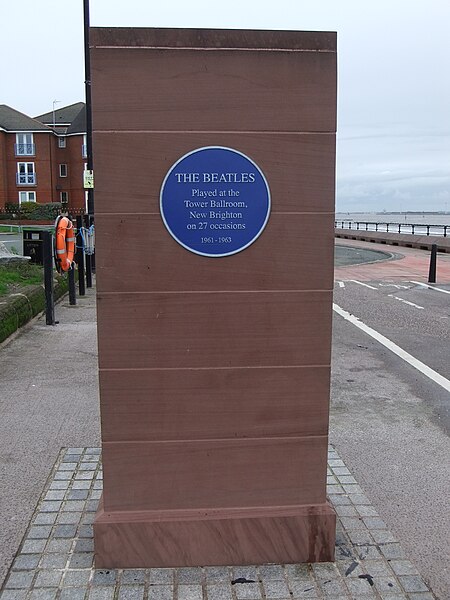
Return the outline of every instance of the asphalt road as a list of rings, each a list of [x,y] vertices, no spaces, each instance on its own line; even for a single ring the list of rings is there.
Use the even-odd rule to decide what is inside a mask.
[[[450,597],[450,512],[449,508],[450,486],[450,392],[411,365],[388,348],[335,312],[334,317],[330,440],[336,447],[362,487],[436,594],[444,600]],[[434,290],[406,281],[348,281],[336,280],[334,301],[341,309],[353,315],[446,379],[450,379],[449,342],[450,334],[450,294]],[[441,289],[450,292],[450,285],[440,285]]]
[[[354,474],[358,482],[434,591],[443,600],[450,598],[449,550],[450,514],[447,503],[450,496],[450,451],[449,392],[340,315],[334,314],[330,439]],[[46,327],[43,320],[36,320],[0,350],[0,583],[17,550],[47,478],[62,446],[96,446],[100,444],[96,350],[95,306],[92,290],[88,290],[88,296],[72,308],[65,301],[57,307],[58,327]],[[407,281],[380,279],[372,281],[336,281],[335,303],[392,341],[445,378],[450,379],[448,344],[450,329],[450,294],[427,289]],[[348,249],[344,264],[351,264]],[[360,262],[362,250],[353,255]],[[370,261],[380,258],[370,254]]]
[[[8,250],[14,253],[23,254],[23,233],[0,233],[0,242],[4,243]]]
[[[363,264],[392,259],[393,253],[376,250],[373,250],[369,248],[357,248],[346,246],[343,244],[339,244],[335,246],[335,256],[334,261],[336,267],[351,265]]]

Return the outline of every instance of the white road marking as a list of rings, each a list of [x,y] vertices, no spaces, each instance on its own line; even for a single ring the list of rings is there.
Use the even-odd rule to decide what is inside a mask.
[[[345,285],[343,281],[339,281],[339,283],[338,281],[339,287],[344,288],[345,288]]]
[[[448,294],[450,294],[450,291],[435,287],[431,285],[424,283],[415,281],[411,281],[411,283],[414,283],[418,285],[426,287],[433,290]]]
[[[412,306],[419,309],[424,309],[424,307],[418,305],[405,299],[395,296],[392,294],[388,294],[388,296],[408,305]]]
[[[384,346],[427,377],[450,393],[450,381],[414,357],[383,335],[364,323],[355,316],[346,311],[337,305],[333,303],[333,310],[338,314],[351,323],[366,333]]]
[[[375,290],[377,290],[377,288],[368,284],[355,280],[350,280],[350,281],[365,287]]]
[[[379,283],[379,286],[382,287],[394,287],[397,289],[410,289],[410,286],[397,284],[390,284],[392,283],[387,284]]]

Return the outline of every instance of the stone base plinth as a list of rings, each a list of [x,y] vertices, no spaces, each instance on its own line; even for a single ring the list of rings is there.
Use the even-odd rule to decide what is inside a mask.
[[[305,506],[251,508],[241,509],[196,510],[105,512],[101,504],[94,523],[95,558],[95,568],[136,568],[258,564],[277,563],[322,562],[334,560],[336,515],[330,505],[326,504]]]

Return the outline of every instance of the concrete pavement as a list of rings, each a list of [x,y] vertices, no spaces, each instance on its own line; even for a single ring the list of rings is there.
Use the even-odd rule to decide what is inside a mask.
[[[77,306],[69,307],[67,297],[56,306],[57,327],[45,326],[45,318],[36,318],[0,347],[0,581],[2,581],[22,539],[51,469],[62,446],[98,446],[100,442],[100,425],[98,401],[97,350],[95,318],[95,290],[89,289],[85,297],[77,299]]]
[[[442,600],[450,593],[439,561],[434,560],[442,548],[426,547],[418,554],[413,538],[438,525],[422,518],[423,512],[434,501],[426,498],[435,478],[442,477],[440,449],[447,443],[441,432],[426,425],[417,437],[413,435],[417,416],[409,409],[420,402],[394,373],[383,373],[392,366],[371,356],[355,364],[354,346],[361,345],[361,333],[345,331],[341,323],[336,330],[343,344],[335,347],[333,374],[333,397],[330,440],[340,454],[331,449],[327,488],[339,514],[338,555],[342,561],[335,566],[299,571],[273,569],[271,574],[258,570],[253,588],[231,584],[234,572],[227,572],[227,579],[212,591],[208,589],[208,572],[202,571],[202,588],[198,588],[199,571],[173,572],[172,590],[163,589],[163,581],[157,581],[159,597],[153,595],[152,572],[139,573],[146,583],[133,582],[140,590],[131,590],[132,574],[114,572],[113,585],[104,581],[109,577],[92,569],[92,564],[82,567],[70,566],[73,555],[85,547],[84,560],[92,560],[92,546],[87,542],[79,545],[81,528],[88,524],[101,480],[99,466],[87,467],[100,443],[96,351],[95,308],[94,290],[87,290],[87,295],[71,308],[66,301],[57,306],[56,315],[60,322],[56,327],[46,327],[42,319],[33,321],[12,340],[0,347],[0,586],[15,555],[19,551],[0,600],[43,598],[146,598],[158,600],[168,597],[183,600],[322,598],[332,599],[361,598],[428,600],[434,597],[415,570],[414,563]],[[79,525],[63,567],[49,567],[53,559],[57,565],[64,544],[58,542],[58,523],[63,524],[77,511],[70,505],[77,483],[90,469],[95,467],[96,487],[92,478],[89,498],[79,516]],[[351,275],[367,281],[369,267],[379,275],[387,268],[388,277],[395,278],[412,268],[416,277],[426,277],[426,258],[417,251],[409,265],[401,266],[401,261],[355,267],[346,267]],[[404,400],[397,419],[390,419],[373,404],[394,397]],[[47,538],[34,538],[32,519],[53,521],[55,525],[47,528]],[[422,484],[421,512],[417,512],[418,504],[405,504],[405,498]],[[68,472],[66,488],[62,488],[56,473]],[[62,490],[61,499],[50,507],[52,493]],[[420,445],[420,438],[431,436],[426,448]],[[361,387],[349,387],[349,378],[356,379]],[[395,405],[389,405],[389,416],[395,416]],[[374,585],[361,576],[368,575],[375,581]],[[344,479],[356,475],[354,483]],[[401,550],[398,538],[408,554]],[[60,450],[71,446],[71,452]]]

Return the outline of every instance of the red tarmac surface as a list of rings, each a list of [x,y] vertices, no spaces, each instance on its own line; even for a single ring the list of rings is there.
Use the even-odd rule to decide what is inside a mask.
[[[396,258],[373,263],[367,263],[359,265],[336,267],[334,272],[335,280],[355,280],[364,281],[387,280],[416,280],[426,283],[428,278],[430,259],[430,252],[425,250],[413,249],[402,247],[351,240],[338,240],[337,245],[364,249],[379,250],[395,254]],[[443,284],[450,284],[450,254],[437,253],[436,285]]]

